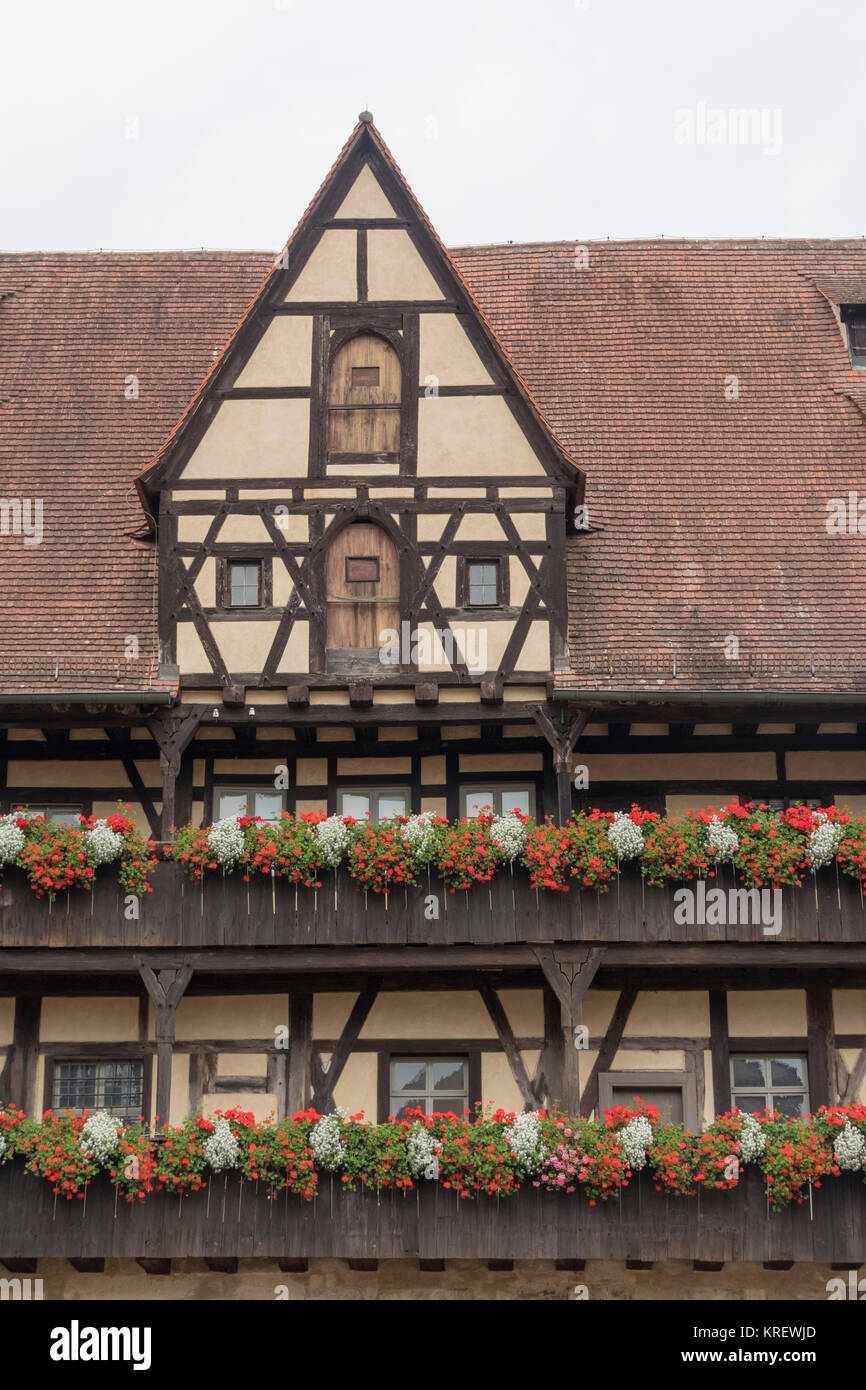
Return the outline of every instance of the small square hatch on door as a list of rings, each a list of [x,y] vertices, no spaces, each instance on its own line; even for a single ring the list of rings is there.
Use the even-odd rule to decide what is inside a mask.
[[[351,388],[362,387],[378,387],[380,383],[380,370],[378,366],[352,366],[351,371]]]
[[[380,577],[378,557],[346,556],[346,582],[378,582]]]

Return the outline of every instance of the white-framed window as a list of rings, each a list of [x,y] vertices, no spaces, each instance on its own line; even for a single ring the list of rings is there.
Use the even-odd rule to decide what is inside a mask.
[[[411,810],[411,793],[407,787],[380,787],[372,788],[359,787],[341,788],[338,792],[338,815],[346,817],[351,817],[361,822],[379,823],[396,815],[408,815]]]
[[[428,1115],[452,1112],[462,1119],[464,1109],[469,1106],[469,1059],[465,1056],[439,1057],[431,1056],[394,1057],[390,1061],[390,1113],[398,1120],[410,1109],[422,1111]]]
[[[233,816],[248,815],[252,817],[258,816],[264,821],[277,822],[285,809],[285,793],[270,786],[258,787],[252,785],[241,787],[215,785],[213,795],[213,821]]]
[[[257,607],[261,605],[261,592],[262,566],[260,561],[230,562],[227,567],[228,579],[228,606],[233,607]]]
[[[528,816],[535,816],[535,790],[533,786],[525,784],[514,784],[502,785],[493,783],[486,785],[480,782],[461,789],[461,815],[468,817],[478,816],[488,807],[493,814],[504,815],[516,810]]]
[[[804,1055],[743,1053],[730,1056],[732,1106],[744,1112],[759,1113],[768,1110],[795,1117],[809,1113],[808,1062]]]
[[[29,806],[25,809],[30,814],[43,816],[47,822],[79,828],[80,823],[79,818],[84,812],[82,805],[42,804]]]

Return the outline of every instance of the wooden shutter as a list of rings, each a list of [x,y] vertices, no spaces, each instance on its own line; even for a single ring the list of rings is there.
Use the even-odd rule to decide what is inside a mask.
[[[401,366],[397,354],[387,342],[372,334],[363,334],[349,340],[336,353],[331,364],[329,387],[329,431],[328,448],[330,453],[374,454],[400,451]]]
[[[387,669],[379,660],[380,634],[387,629],[400,630],[399,556],[393,541],[381,527],[372,523],[354,523],[344,528],[329,546],[326,563],[326,641],[328,670],[358,669],[385,673]]]

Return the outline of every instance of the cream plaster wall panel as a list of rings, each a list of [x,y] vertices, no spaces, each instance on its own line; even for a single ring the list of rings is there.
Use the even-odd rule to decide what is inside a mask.
[[[357,295],[356,231],[348,229],[331,229],[323,232],[320,239],[286,297],[286,302],[327,301],[356,301]]]
[[[860,818],[866,815],[866,796],[862,796],[838,794],[834,798],[835,805],[841,807],[847,807],[854,818]]]
[[[45,1058],[41,1055],[37,1057],[36,1070],[35,1093],[35,1105],[32,1114],[32,1118],[40,1118],[44,1112],[43,1100],[45,1092]]]
[[[337,776],[363,778],[373,770],[374,766],[376,775],[390,774],[394,776],[411,776],[411,757],[368,758],[346,757],[337,759]]]
[[[305,476],[308,466],[309,430],[309,401],[305,399],[224,400],[206,433],[183,470],[183,476],[189,479],[208,478],[223,478],[241,481],[246,477]]]
[[[505,651],[514,626],[514,619],[505,619],[500,621],[472,622],[455,619],[451,622],[453,652],[456,660],[458,651],[462,654],[472,674],[477,676],[496,670]],[[440,670],[450,675],[451,669],[444,643],[435,636],[433,623],[418,624],[419,633],[426,630],[429,635],[427,640],[419,637],[419,657],[431,657],[428,661],[419,660],[418,669],[429,672]],[[440,691],[440,699],[444,704],[443,693]],[[466,692],[464,688],[461,692],[466,699]]]
[[[511,511],[511,518],[521,538],[526,541],[546,541],[546,517],[545,513]]]
[[[447,814],[447,802],[445,797],[421,797],[421,812],[428,812],[445,817]]]
[[[236,543],[256,545],[261,544],[272,544],[271,537],[261,518],[256,515],[240,513],[230,513],[221,526],[217,538],[220,543]]]
[[[466,476],[468,480],[473,474],[495,477],[543,475],[544,469],[503,399],[495,396],[440,397],[419,399],[418,475],[423,476]]]
[[[178,622],[176,636],[176,648],[177,660],[181,673],[204,673],[210,671],[210,663],[192,622]],[[209,703],[204,695],[198,695],[203,702]],[[216,697],[221,701],[221,692]]]
[[[345,726],[338,726],[329,728],[321,728],[317,730],[317,742],[330,743],[336,742],[339,743],[351,742],[353,737],[354,730]]]
[[[480,725],[455,725],[451,726],[442,726],[442,737],[444,741],[451,741],[473,739],[480,738]]]
[[[204,803],[201,801],[194,801],[192,804],[192,823],[197,826],[203,824],[204,820]]]
[[[529,591],[529,577],[523,565],[518,557],[512,555],[508,561],[510,569],[510,604],[516,607],[522,605]]]
[[[169,1124],[180,1126],[190,1113],[189,1100],[189,1055],[175,1053],[172,1058],[169,1112]],[[154,1097],[156,1088],[156,1059],[154,1059],[151,1092]]]
[[[207,557],[204,561],[200,571],[194,583],[194,589],[199,601],[204,608],[211,608],[216,606],[216,560],[212,557]]]
[[[507,725],[503,726],[502,732],[504,738],[528,739],[539,739],[539,732],[537,726],[526,723],[518,723],[520,724]]]
[[[446,556],[441,565],[435,579],[435,590],[441,606],[445,609],[456,607],[456,556]]]
[[[521,1113],[524,1108],[524,1100],[514,1079],[507,1059],[504,1054],[498,1052],[492,1053],[481,1053],[481,1095],[482,1105],[486,1107],[492,1105],[494,1109],[501,1108],[508,1112]],[[528,1067],[529,1076],[532,1077],[532,1067]]]
[[[280,558],[277,555],[274,559],[272,574],[273,578],[273,603],[275,607],[285,607],[291,599],[294,592],[294,584],[290,575]]]
[[[428,488],[428,495],[434,500],[441,500],[454,498],[463,499],[487,499],[487,486],[474,488],[461,486],[456,488],[437,484],[433,481]]]
[[[230,741],[235,742],[234,734],[231,729],[223,727],[209,725],[206,726],[206,741],[217,740]],[[213,700],[208,700],[203,698],[201,703],[213,705]],[[219,703],[221,698],[218,693],[216,699]],[[218,702],[214,707],[219,708]]]
[[[108,737],[105,731],[91,728],[68,729],[68,736],[70,741],[97,741],[108,742]],[[143,735],[138,735],[141,737],[150,738],[149,734],[146,730]],[[7,730],[7,738],[11,738],[13,730]],[[132,737],[137,737],[133,732]],[[40,738],[44,739],[40,733]]]
[[[13,1040],[14,1028],[15,999],[6,997],[0,999],[0,1044],[5,1045],[11,1044]]]
[[[608,733],[608,724],[601,724],[589,723],[584,732],[584,737],[606,737]]]
[[[123,803],[129,807],[126,813],[132,821],[137,831],[147,838],[151,837],[152,831],[145,812],[143,808],[139,802],[133,800],[128,803]],[[94,817],[104,818],[117,812],[117,805],[116,800],[106,801],[100,801],[94,800],[92,804]]]
[[[327,812],[327,797],[323,796],[318,798],[308,799],[298,799],[296,802],[296,813],[300,815],[311,812]]]
[[[421,784],[434,784],[441,785],[446,782],[446,761],[444,756],[422,757],[421,762]]]
[[[275,315],[233,385],[240,387],[303,387],[310,385],[312,350],[312,318],[299,315]]]
[[[255,700],[247,703],[258,705],[281,706],[285,706],[286,699],[285,690],[273,690],[259,689],[254,691]]]
[[[721,723],[708,723],[706,724],[696,724],[694,728],[694,736],[703,736],[730,735],[732,731],[732,725]]]
[[[419,321],[420,332],[419,385],[426,386],[429,375],[435,377],[440,386],[491,384],[493,380],[471,342],[456,314],[421,314]]]
[[[394,500],[404,498],[414,498],[414,488],[386,487],[380,488],[372,488],[368,491],[372,500],[377,498]]]
[[[310,692],[310,705],[341,705],[348,706],[349,702],[349,696],[347,691],[329,690],[314,690]]]
[[[363,1111],[366,1120],[374,1124],[378,1118],[378,1054],[357,1052],[350,1055],[334,1091],[335,1105],[344,1107],[353,1114]]]
[[[551,500],[551,493],[549,489],[543,490],[537,487],[502,487],[499,492],[500,499],[519,498],[529,498],[539,500]]]
[[[252,777],[267,777],[272,778],[276,777],[275,768],[278,762],[273,758],[245,758],[241,759],[214,759],[214,771],[215,777],[235,773]]]
[[[757,735],[772,734],[791,734],[796,732],[796,725],[792,723],[763,723],[758,726]]]
[[[179,1004],[176,1019],[176,1036],[179,1040],[276,1038],[276,1027],[288,1022],[288,1003],[286,994],[262,995],[238,995],[221,996],[185,996]]]
[[[504,530],[497,516],[489,513],[468,513],[462,518],[455,534],[455,542],[496,541],[502,544],[503,548],[508,544]]]
[[[396,213],[382,187],[369,165],[365,162],[335,215],[336,218],[377,218],[395,217]]]
[[[719,803],[729,798],[715,797],[708,793],[699,792],[687,794],[668,794],[665,799],[665,808],[667,816],[682,818],[687,816],[688,811],[696,811],[707,805]]]
[[[368,252],[368,300],[439,300],[444,297],[405,229],[370,229],[367,234]]]
[[[177,517],[177,540],[182,543],[201,543],[207,534],[214,519],[212,515],[183,514]],[[184,562],[188,569],[191,562],[189,557],[184,557]]]
[[[410,690],[386,689],[382,690],[374,690],[373,701],[375,705],[410,705],[415,703],[414,692]],[[383,738],[383,731],[380,730],[379,738]],[[399,733],[399,726],[395,732]]]
[[[835,1029],[837,1033],[866,1033],[866,989],[833,990],[833,1001]]]
[[[531,622],[523,645],[515,663],[515,671],[548,671],[551,667],[549,622],[544,619]]]
[[[849,1076],[855,1070],[860,1053],[860,1049],[840,1049],[839,1054],[848,1072]],[[865,1075],[852,1099],[856,1102],[866,1102],[866,1077]]]
[[[578,761],[588,765],[591,782],[684,779],[766,780],[775,781],[775,755],[771,752],[668,754],[596,754],[586,750]]]
[[[788,779],[850,781],[866,778],[866,751],[854,750],[828,751],[787,751],[786,756],[786,768]]]
[[[10,728],[7,732],[7,737],[8,741],[46,742],[45,737],[41,730],[36,729],[14,728]]]
[[[226,491],[225,487],[214,489],[208,489],[193,487],[178,480],[176,490],[167,494],[168,500],[185,501],[225,501]]]
[[[543,754],[539,752],[490,754],[472,754],[460,753],[459,758],[460,773],[482,773],[492,771],[501,772],[505,770],[517,772],[543,771]]]
[[[541,989],[499,989],[498,993],[516,1038],[543,1036],[544,1030],[543,1005],[543,995]]]
[[[640,991],[625,1028],[625,1036],[639,1035],[665,1037],[708,1037],[710,1029],[708,994],[704,991]]]
[[[602,1037],[606,1032],[612,1018],[614,1010],[619,999],[619,991],[606,991],[590,988],[584,997],[582,1005],[582,1022],[588,1029],[591,1036],[596,1037]]]
[[[685,1053],[681,1050],[664,1048],[649,1050],[621,1049],[617,1051],[610,1071],[683,1071],[685,1064]],[[639,1094],[639,1087],[635,1087],[635,1094]]]
[[[841,723],[821,723],[817,732],[820,737],[826,734],[856,734],[857,730],[857,724],[853,722],[845,722]]]
[[[771,991],[727,991],[729,1035],[733,1037],[792,1036],[801,1036],[805,1039],[807,1031],[805,992],[797,990],[775,990]]]
[[[277,671],[283,673],[305,673],[309,671],[310,664],[309,649],[309,623],[305,621],[296,621],[291,630],[282,655],[277,665]],[[284,701],[286,696],[281,692]]]
[[[100,996],[89,998],[69,998],[45,996],[42,1002],[40,1042],[79,1042],[134,1041],[138,1039],[138,999],[133,996],[122,997]]]
[[[373,1006],[361,1033],[361,1038],[441,1039],[474,1037],[487,1038],[496,1036],[490,1017],[478,994],[473,991],[424,991],[380,994]]]
[[[581,1091],[583,1090],[589,1078],[598,1055],[597,1051],[590,1050],[578,1051],[578,1075]],[[555,1100],[561,1100],[561,1097],[554,1097]]]
[[[259,727],[256,731],[257,738],[263,741],[270,742],[281,740],[295,741],[295,730],[287,726],[275,726],[270,725]]]
[[[338,1039],[349,1017],[352,1008],[358,997],[357,992],[335,993],[314,993],[313,1000],[313,1011],[312,1034],[314,1044],[323,1040]]]
[[[268,1057],[266,1053],[251,1053],[245,1054],[229,1052],[218,1053],[217,1064],[217,1075],[221,1077],[260,1076],[265,1077],[267,1073]]]
[[[307,786],[312,785],[321,786],[327,784],[327,760],[322,758],[314,759],[299,759],[296,766],[296,778],[298,786]]]
[[[630,727],[630,736],[666,736],[668,733],[668,724],[641,723],[643,724],[632,724]]]
[[[269,654],[278,625],[276,621],[229,621],[223,622],[215,621],[212,625],[212,631],[227,668],[235,672],[258,672],[262,670]]]
[[[147,789],[162,788],[162,775],[158,761],[136,759],[134,765]]]
[[[449,519],[447,514],[443,513],[426,514],[422,512],[417,519],[418,541],[430,543],[439,541]]]
[[[265,1121],[271,1116],[275,1116],[277,1107],[276,1094],[244,1091],[240,1090],[215,1093],[202,1096],[201,1111],[206,1117],[212,1117],[217,1110],[224,1112],[229,1109],[239,1109],[253,1114],[257,1122]]]
[[[418,726],[408,726],[388,726],[379,729],[378,743],[417,741],[418,737]]]
[[[8,789],[25,786],[55,790],[62,788],[70,789],[114,786],[128,788],[130,784],[122,763],[113,761],[47,762],[24,762],[11,760],[8,765],[7,784]]]

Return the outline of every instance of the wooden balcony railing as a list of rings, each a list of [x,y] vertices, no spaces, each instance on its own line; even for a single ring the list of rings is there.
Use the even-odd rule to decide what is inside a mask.
[[[212,1190],[181,1198],[156,1194],[137,1204],[115,1203],[115,1191],[103,1175],[88,1188],[86,1201],[55,1200],[49,1183],[26,1173],[20,1159],[0,1168],[0,1260],[46,1257],[115,1258],[263,1257],[585,1259],[636,1260],[688,1259],[715,1262],[811,1261],[856,1266],[866,1261],[866,1187],[855,1173],[828,1180],[803,1204],[775,1214],[768,1209],[759,1172],[747,1169],[737,1190],[682,1198],[656,1192],[646,1174],[635,1180],[615,1199],[591,1208],[582,1194],[564,1197],[528,1187],[501,1201],[488,1197],[459,1202],[455,1195],[430,1182],[408,1196],[344,1192],[324,1177],[320,1196],[311,1204],[290,1195],[270,1201],[251,1184],[240,1189],[235,1179],[214,1178]]]
[[[153,892],[131,903],[106,869],[98,876],[92,891],[72,890],[51,902],[36,898],[20,870],[6,870],[0,895],[0,947],[240,947],[358,945],[493,944],[559,942],[866,942],[866,908],[858,883],[830,868],[796,888],[781,889],[777,915],[767,910],[763,919],[742,900],[732,900],[729,922],[702,922],[697,884],[686,885],[696,894],[696,922],[678,922],[674,886],[646,887],[636,870],[628,867],[607,893],[573,889],[566,894],[532,888],[525,870],[504,871],[487,884],[449,894],[439,880],[384,895],[361,892],[345,872],[325,875],[321,890],[308,889],[259,875],[246,884],[240,874],[211,877],[201,886],[192,885],[177,865],[162,861],[153,873]],[[729,869],[708,887],[721,886],[728,897],[737,886]]]

